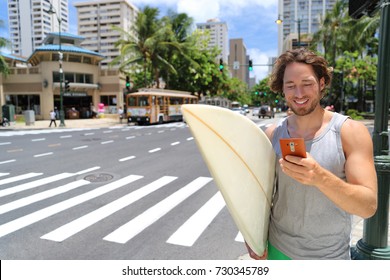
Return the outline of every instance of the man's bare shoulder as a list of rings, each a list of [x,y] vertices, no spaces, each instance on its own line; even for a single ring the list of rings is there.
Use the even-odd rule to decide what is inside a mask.
[[[362,122],[350,119],[349,117],[344,123],[341,129],[342,133],[346,133],[350,135],[352,134],[352,135],[360,133],[360,132],[369,133],[369,132],[366,126]]]
[[[270,141],[272,141],[273,135],[275,130],[277,126],[277,124],[275,123],[265,129],[265,134],[266,134]]]

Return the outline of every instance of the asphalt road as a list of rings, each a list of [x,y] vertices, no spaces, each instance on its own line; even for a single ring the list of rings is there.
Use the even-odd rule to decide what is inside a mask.
[[[0,137],[0,259],[167,259],[193,260],[198,259],[236,259],[247,253],[241,237],[199,153],[188,127],[183,122],[163,125],[144,127],[123,127],[82,130],[46,130],[19,132],[7,137]],[[259,120],[259,126],[264,127],[275,120]]]

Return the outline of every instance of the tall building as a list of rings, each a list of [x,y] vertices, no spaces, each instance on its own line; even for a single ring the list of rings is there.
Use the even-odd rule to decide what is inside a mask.
[[[102,67],[107,68],[109,63],[120,54],[120,50],[115,47],[115,43],[120,39],[120,33],[112,29],[112,26],[116,26],[130,32],[138,13],[138,8],[133,5],[129,0],[96,0],[94,1],[82,2],[73,4],[77,10],[78,34],[84,37],[85,41],[82,43],[82,47],[101,54],[107,58],[100,63]]]
[[[225,63],[228,58],[228,27],[226,22],[222,22],[217,19],[210,19],[205,23],[197,23],[197,29],[203,32],[205,36],[209,36],[209,41],[208,46],[209,48],[218,47],[221,51],[220,55],[217,58],[217,60],[222,59]]]
[[[248,69],[249,57],[247,54],[247,50],[242,38],[235,39],[230,39],[229,44],[229,51],[230,49],[229,58],[230,71],[232,76],[237,78],[245,83],[249,84],[249,71]],[[239,67],[235,67],[236,64]]]
[[[282,22],[279,27],[278,34],[278,49],[279,53],[292,48],[298,47],[298,42],[300,38],[301,46],[304,46],[310,43],[306,35],[314,34],[319,28],[321,17],[324,17],[327,11],[331,10],[337,0],[279,0],[279,18]]]
[[[61,32],[68,32],[68,0],[8,0],[8,11],[9,31],[12,53],[16,55],[26,57],[30,55],[36,48],[41,46],[47,34],[54,32],[58,32],[60,23],[61,23]],[[51,4],[56,12],[56,15],[49,13],[50,8]]]

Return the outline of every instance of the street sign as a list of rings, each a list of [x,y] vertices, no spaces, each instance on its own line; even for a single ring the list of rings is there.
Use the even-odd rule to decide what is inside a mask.
[[[236,70],[238,70],[240,68],[240,64],[239,61],[234,61],[233,65],[233,69]]]

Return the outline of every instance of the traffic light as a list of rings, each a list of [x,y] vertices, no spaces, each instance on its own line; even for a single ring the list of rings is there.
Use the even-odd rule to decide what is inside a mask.
[[[380,0],[349,0],[349,4],[348,2],[349,7],[348,12],[349,12],[349,16],[353,18],[354,19],[358,19],[365,15],[367,15],[371,17],[377,12],[380,6],[381,2]]]
[[[253,71],[253,64],[252,60],[249,60],[249,71]]]
[[[131,84],[129,76],[126,76],[126,88],[129,93],[131,86]]]
[[[220,59],[219,69],[221,73],[222,72],[223,72],[224,67],[223,63],[223,59]]]
[[[68,80],[65,80],[65,92],[69,92],[70,91],[70,87],[69,82]]]

